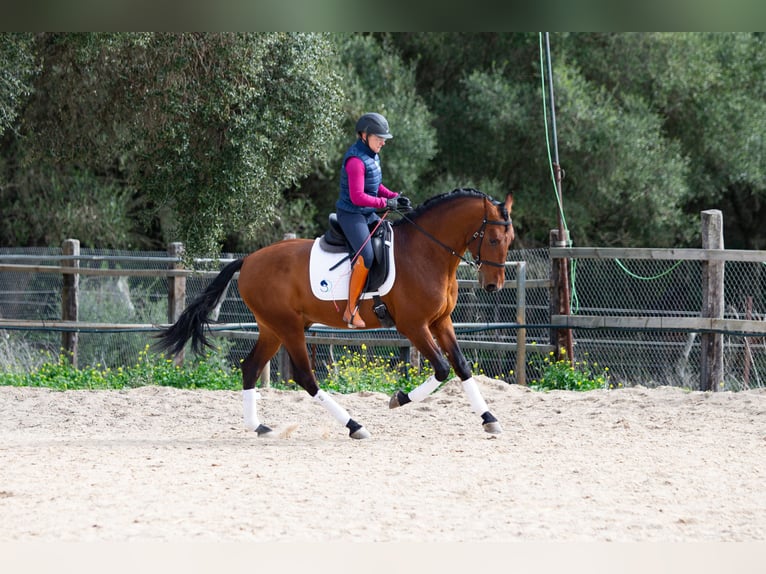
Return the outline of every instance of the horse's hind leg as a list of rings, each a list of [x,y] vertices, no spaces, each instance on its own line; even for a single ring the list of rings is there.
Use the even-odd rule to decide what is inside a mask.
[[[266,329],[261,329],[258,340],[256,344],[241,365],[243,381],[243,392],[242,390],[244,424],[247,430],[255,431],[259,436],[271,433],[272,429],[260,422],[257,413],[257,401],[260,397],[255,385],[267,363],[276,353],[281,343],[275,335]]]
[[[295,380],[303,388],[342,425],[348,429],[350,437],[356,439],[370,438],[370,434],[363,426],[350,417],[349,413],[327,393],[319,388],[312,370],[305,342],[305,338],[302,329],[293,336],[286,336],[283,343],[293,362]]]

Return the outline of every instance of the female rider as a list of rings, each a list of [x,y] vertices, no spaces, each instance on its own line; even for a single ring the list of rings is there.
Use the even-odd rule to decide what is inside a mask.
[[[365,328],[366,324],[358,314],[358,302],[364,288],[374,256],[369,236],[370,230],[380,219],[375,210],[384,209],[409,208],[410,200],[386,188],[382,183],[379,153],[388,139],[392,138],[386,118],[378,113],[366,113],[359,118],[356,125],[357,141],[344,153],[340,174],[340,188],[336,208],[337,218],[355,254],[351,261],[348,302],[342,318],[350,328]]]

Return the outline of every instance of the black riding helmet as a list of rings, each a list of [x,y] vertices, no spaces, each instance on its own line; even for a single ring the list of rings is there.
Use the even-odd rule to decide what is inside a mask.
[[[378,113],[366,113],[359,118],[356,125],[356,133],[365,133],[375,135],[384,139],[389,139],[394,136],[389,131],[389,125],[385,117]]]

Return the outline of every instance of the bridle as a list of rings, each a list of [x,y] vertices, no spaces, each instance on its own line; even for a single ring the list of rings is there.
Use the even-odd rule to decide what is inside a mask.
[[[487,225],[504,225],[507,231],[512,222],[509,216],[509,221],[503,221],[487,220],[486,215],[483,219],[482,226],[474,233],[471,241],[478,239],[479,241],[477,251],[477,259],[473,264],[477,270],[480,269],[483,264],[499,268],[505,268],[505,262],[501,263],[494,263],[496,262],[482,260],[481,255],[481,249],[485,230]],[[462,256],[461,259],[465,260]]]
[[[506,230],[512,225],[512,220],[510,216],[504,221],[487,219],[486,210],[485,206],[485,214],[480,227],[472,236],[466,247],[470,246],[470,244],[478,238],[477,256],[475,261],[469,260],[444,243],[412,220],[403,212],[396,210],[402,217],[430,239],[470,266],[480,270],[482,265],[487,265],[499,268],[505,268],[505,262],[501,263],[497,263],[490,261],[486,261],[481,258],[481,249],[487,225],[501,225],[505,226]]]

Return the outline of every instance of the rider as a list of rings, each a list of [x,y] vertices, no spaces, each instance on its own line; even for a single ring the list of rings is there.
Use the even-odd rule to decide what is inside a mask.
[[[374,255],[371,243],[367,240],[371,229],[380,219],[375,210],[384,209],[409,208],[411,200],[386,188],[382,183],[379,153],[388,139],[392,138],[386,118],[378,113],[366,113],[359,118],[356,125],[357,140],[343,156],[340,174],[340,190],[336,206],[337,219],[356,255],[351,262],[348,302],[342,318],[352,328],[365,328],[366,324],[358,314],[358,301],[364,288]]]

